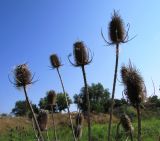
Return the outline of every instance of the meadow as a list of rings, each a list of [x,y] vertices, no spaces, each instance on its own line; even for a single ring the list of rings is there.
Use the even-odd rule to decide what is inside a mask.
[[[1,123],[0,130],[0,141],[32,141],[36,140],[34,133],[32,129],[31,123],[28,119],[20,117],[12,117],[14,118],[8,117],[4,117],[0,118],[0,125]],[[142,140],[145,141],[159,141],[160,129],[160,117],[156,116],[152,116],[151,118],[152,113],[147,113],[142,120]],[[98,115],[92,116],[92,141],[105,141],[107,138],[108,122],[109,116],[107,115],[101,114],[103,115]],[[71,131],[69,126],[69,122],[65,121],[67,120],[67,116],[58,114],[56,116],[56,124],[58,124],[57,128],[57,132],[58,140],[61,141],[72,141],[73,139]],[[115,116],[113,122],[113,127],[111,132],[112,134],[112,140],[115,141],[124,141],[126,138],[125,134],[122,128],[120,129],[121,134],[118,139],[118,140],[115,139],[118,120]],[[78,141],[87,141],[88,137],[87,136],[87,124],[85,120],[84,124],[81,139]],[[52,141],[54,140],[52,125],[51,120],[49,120],[48,126],[48,130],[49,140]],[[136,140],[137,134],[137,124],[136,117],[133,121],[134,133],[133,132],[134,140]],[[47,139],[46,132],[43,132],[46,141],[47,141]],[[147,114],[151,116],[148,118]]]

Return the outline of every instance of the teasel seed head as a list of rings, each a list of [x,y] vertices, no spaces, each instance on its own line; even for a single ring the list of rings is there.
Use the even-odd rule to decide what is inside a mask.
[[[121,117],[120,121],[122,125],[123,129],[124,127],[125,132],[132,131],[133,131],[134,128],[133,128],[130,118],[127,116],[129,115],[123,114]]]
[[[51,90],[47,92],[47,100],[49,105],[56,105],[56,94],[54,90]]]
[[[76,125],[79,126],[77,125],[82,125],[83,123],[84,118],[82,114],[80,113],[79,112],[76,116]]]
[[[52,54],[50,57],[50,61],[53,68],[58,68],[62,65],[58,56],[56,55],[58,54]]]
[[[73,52],[75,64],[71,62],[69,58],[71,55],[68,56],[68,58],[70,62],[73,66],[83,66],[88,64],[91,63],[91,62],[93,58],[92,54],[89,53],[91,53],[89,49],[85,47],[84,43],[82,41],[78,41],[74,43],[73,46]]]
[[[43,131],[47,130],[48,117],[48,113],[44,110],[41,110],[37,118],[38,123],[41,131]]]
[[[109,24],[109,35],[110,39],[113,44],[118,44],[124,41],[125,35],[125,33],[123,21],[119,15],[117,14],[119,13],[114,11],[114,13],[111,20]]]
[[[130,64],[129,65],[127,68],[126,66],[122,66],[121,71],[121,75],[123,84],[125,85],[125,93],[128,99],[132,105],[136,107],[137,105],[141,105],[144,102],[146,94],[146,91],[143,79],[139,72],[135,67]]]
[[[32,82],[31,72],[29,70],[27,65],[26,64],[22,64],[17,66],[16,67],[14,71],[14,77],[15,83],[13,83],[17,86],[15,87],[21,87],[31,84]]]

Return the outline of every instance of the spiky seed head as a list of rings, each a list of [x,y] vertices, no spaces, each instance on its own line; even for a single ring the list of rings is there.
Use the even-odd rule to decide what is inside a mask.
[[[121,116],[121,120],[120,118],[122,126],[126,132],[131,131],[133,131],[133,127],[130,119],[128,116],[129,115],[124,114]]]
[[[47,100],[49,105],[56,105],[56,94],[54,90],[51,90],[47,92]]]
[[[124,65],[122,66],[120,72],[121,70],[121,77],[123,82],[124,82],[128,81],[126,80],[128,73],[127,75],[128,71],[127,69]]]
[[[50,61],[53,68],[59,68],[61,65],[61,63],[58,56],[56,55],[58,54],[52,54],[50,57]]]
[[[48,113],[44,110],[41,110],[37,118],[38,123],[41,131],[43,131],[47,130],[48,117]]]
[[[31,78],[31,74],[29,70],[27,65],[26,64],[22,64],[17,66],[16,67],[14,71],[15,83],[16,87],[20,87],[25,86],[32,83],[30,82],[32,81]]]
[[[113,44],[118,44],[124,41],[125,35],[124,36],[125,32],[123,22],[123,21],[119,15],[115,10],[111,20],[109,24],[109,35],[110,39]]]
[[[76,127],[74,129],[75,137],[79,139],[81,138],[82,134],[82,125],[76,125]]]
[[[138,70],[130,64],[128,67],[124,66],[121,69],[122,82],[123,82],[126,88],[126,94],[128,99],[133,106],[136,106],[142,103],[143,101],[144,103],[145,97],[145,92],[147,91],[144,91],[145,87],[143,79]],[[125,70],[125,74],[124,72],[123,70]]]
[[[73,46],[74,46],[73,51],[75,62],[77,66],[80,66],[88,64],[89,58],[89,56],[86,48],[83,42],[79,41],[75,42]]]
[[[75,120],[76,118],[76,125],[79,126],[77,125],[82,125],[83,123],[84,118],[82,114],[80,113],[77,114]]]

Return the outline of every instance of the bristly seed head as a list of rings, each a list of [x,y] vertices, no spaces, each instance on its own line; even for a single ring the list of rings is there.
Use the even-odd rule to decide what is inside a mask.
[[[121,72],[122,81],[125,86],[126,90],[125,95],[126,93],[127,97],[131,104],[135,107],[139,105],[143,102],[144,102],[146,93],[146,91],[143,79],[136,68],[134,68],[131,64],[127,67],[122,65]]]
[[[59,68],[61,65],[61,63],[58,56],[56,54],[52,54],[50,57],[50,61],[53,68]]]
[[[48,116],[47,112],[45,110],[41,110],[37,118],[38,123],[41,131],[43,131],[47,130]]]
[[[118,44],[124,41],[125,36],[125,32],[124,28],[123,21],[120,16],[119,16],[117,12],[114,11],[114,13],[112,17],[111,22],[109,24],[109,35],[110,39],[113,44]]]
[[[125,132],[133,131],[133,127],[130,119],[128,116],[129,115],[124,114],[122,115],[120,120],[121,120],[122,127],[124,128]]]
[[[14,77],[16,87],[22,87],[28,85],[32,83],[31,80],[32,82],[31,74],[29,70],[27,65],[25,64],[21,64],[23,65],[19,65],[15,68],[14,73],[14,75],[15,79]]]
[[[80,66],[88,64],[89,58],[89,56],[86,48],[83,42],[77,41],[79,42],[75,42],[73,46],[74,46],[74,49],[73,50],[75,62],[77,66]]]
[[[47,92],[47,100],[49,105],[56,105],[56,94],[54,90],[51,90]]]

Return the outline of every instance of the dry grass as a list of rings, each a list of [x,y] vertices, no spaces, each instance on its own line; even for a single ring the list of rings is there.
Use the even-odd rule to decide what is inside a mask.
[[[15,127],[20,126],[26,128],[31,127],[31,122],[28,118],[22,117],[1,117],[0,120],[0,133],[5,133],[7,131],[12,128],[17,128]],[[70,126],[70,122],[69,121],[68,116],[67,114],[63,114],[57,113],[58,114],[54,114],[55,120],[55,124],[57,125],[66,126]],[[109,115],[107,114],[91,114],[91,119],[92,123],[96,123],[103,124],[108,123],[109,119]],[[49,119],[48,126],[49,128],[52,127],[52,120],[51,115],[49,115]],[[76,113],[72,113],[73,122],[74,120],[75,122]],[[84,117],[84,125],[88,124],[87,123],[87,117]],[[117,120],[117,119],[115,116],[113,119],[113,122],[116,122]]]

